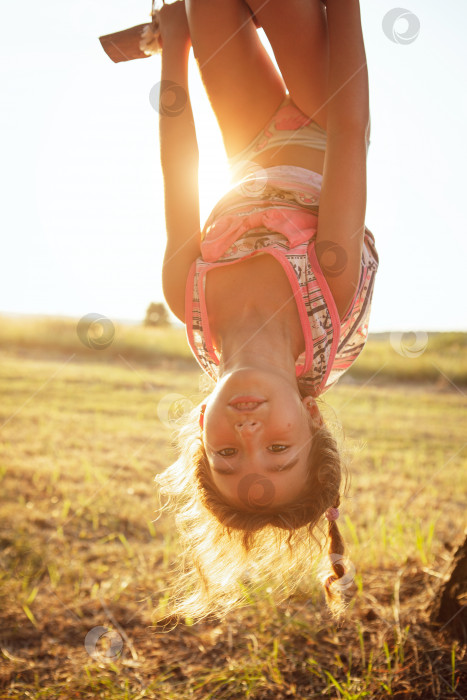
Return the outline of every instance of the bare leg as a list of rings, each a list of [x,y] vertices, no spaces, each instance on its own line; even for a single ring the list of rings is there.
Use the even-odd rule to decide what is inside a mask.
[[[194,55],[209,99],[219,124],[228,157],[234,155],[247,146],[273,114],[285,96],[286,91],[283,79],[276,69],[258,35],[249,9],[244,0],[186,0],[186,8]]]
[[[305,113],[309,115],[322,127],[326,129],[327,119],[327,110],[325,104],[328,94],[329,48],[326,11],[322,0],[246,0],[266,34],[273,50],[279,67],[293,102]]]

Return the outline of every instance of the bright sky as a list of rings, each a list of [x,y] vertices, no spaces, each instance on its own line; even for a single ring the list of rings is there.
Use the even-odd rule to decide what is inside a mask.
[[[3,252],[0,258],[0,311],[81,317],[94,311],[114,319],[143,319],[148,302],[162,300],[161,267],[165,241],[162,182],[158,137],[158,116],[149,101],[150,90],[160,79],[160,57],[114,64],[102,49],[97,37],[149,21],[151,0],[53,0],[25,5],[14,0],[2,0],[0,16],[2,106],[0,120],[2,206],[0,212]],[[433,0],[411,0],[405,8],[419,17],[419,37],[405,45],[392,42],[382,30],[383,17],[396,6],[390,0],[361,0],[362,21],[369,69],[372,131],[368,162],[367,225],[375,235],[380,262],[369,331],[400,330],[466,330],[465,275],[467,244],[466,184],[467,142],[467,52],[465,40],[467,5],[464,0],[444,4]],[[203,222],[228,183],[225,156],[219,131],[191,55],[190,87],[200,150],[200,193]],[[397,30],[406,32],[407,21],[398,19]]]

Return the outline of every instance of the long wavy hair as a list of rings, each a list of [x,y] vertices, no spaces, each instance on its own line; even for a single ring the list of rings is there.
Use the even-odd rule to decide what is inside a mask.
[[[314,568],[324,587],[326,601],[333,615],[338,616],[344,610],[348,595],[349,582],[343,557],[344,543],[335,520],[325,520],[326,510],[340,505],[342,475],[345,475],[345,495],[348,485],[347,455],[327,426],[310,422],[310,449],[308,457],[308,475],[300,497],[291,503],[275,509],[255,504],[253,498],[249,508],[241,510],[229,504],[214,484],[203,442],[199,421],[200,406],[196,406],[183,420],[174,441],[180,453],[177,461],[156,477],[160,493],[168,499],[158,510],[158,519],[166,510],[174,513],[182,550],[173,574],[173,580],[156,613],[158,621],[187,619],[193,623],[211,615],[222,617],[249,599],[249,591],[263,587],[279,602],[295,593],[301,584],[310,582],[310,570]],[[324,564],[322,555],[327,544],[328,559]],[[301,397],[306,397],[306,390],[299,386]],[[320,413],[327,406],[319,400]]]

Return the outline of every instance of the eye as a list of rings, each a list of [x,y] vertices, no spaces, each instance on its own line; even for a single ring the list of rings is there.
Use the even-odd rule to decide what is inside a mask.
[[[290,446],[285,445],[276,444],[272,445],[271,445],[268,449],[273,452],[282,452],[286,450]]]
[[[225,448],[217,452],[218,455],[225,457],[229,457],[234,455],[238,451],[234,448]]]

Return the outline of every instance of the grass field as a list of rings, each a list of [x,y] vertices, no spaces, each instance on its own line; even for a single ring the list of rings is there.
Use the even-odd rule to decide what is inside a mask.
[[[170,567],[179,552],[173,522],[168,516],[153,522],[157,501],[153,477],[174,459],[170,444],[176,396],[196,402],[205,383],[189,354],[182,331],[118,326],[107,347],[78,338],[74,320],[0,319],[1,454],[0,469],[0,698],[101,698],[214,699],[247,698],[275,700],[290,698],[467,698],[467,657],[465,644],[429,624],[427,608],[436,595],[453,550],[463,539],[467,487],[465,411],[467,404],[467,334],[397,334],[371,338],[352,371],[324,398],[345,429],[346,441],[354,452],[349,497],[342,504],[342,530],[355,571],[356,592],[343,622],[334,622],[326,610],[319,582],[305,600],[296,596],[278,606],[267,589],[250,597],[250,604],[222,620],[215,619],[165,632],[153,627],[152,615],[168,586]]]

